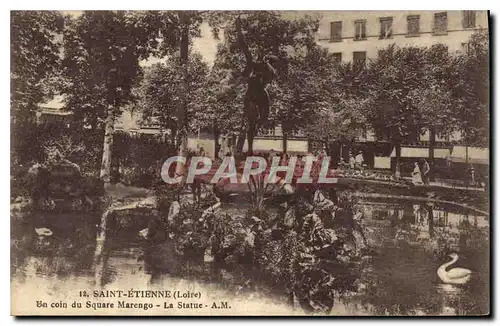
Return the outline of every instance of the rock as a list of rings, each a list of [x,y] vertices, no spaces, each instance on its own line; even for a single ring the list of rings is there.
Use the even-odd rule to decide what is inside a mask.
[[[204,257],[204,262],[213,262],[214,260],[214,255],[213,257],[212,252],[210,248],[208,248],[205,250]]]
[[[141,237],[145,239],[147,239],[148,234],[149,230],[150,229],[146,228],[138,232]]]
[[[247,245],[251,247],[254,247],[255,243],[255,233],[250,229],[248,228],[242,231],[245,231],[243,232],[245,236],[244,240]]]
[[[11,207],[11,212],[22,213],[30,211],[32,207],[32,200],[29,198],[19,196],[19,198],[18,196],[12,205],[11,203],[10,209]]]
[[[333,202],[334,201],[332,201],[324,196],[320,191],[316,191],[314,194],[313,201],[316,208],[317,209],[321,210],[330,209],[334,207],[335,206]]]
[[[76,178],[81,177],[80,168],[77,164],[65,159],[62,160],[56,163],[51,164],[49,167],[51,176],[54,177],[67,177]]]
[[[180,205],[178,201],[175,201],[171,203],[169,210],[168,216],[167,218],[168,222],[172,222],[174,219],[174,218],[178,216],[180,212]]]
[[[295,220],[295,209],[293,208],[289,208],[285,213],[284,221],[283,222],[286,227],[291,228],[294,226]]]
[[[252,216],[251,219],[253,223],[258,224],[262,223],[262,220],[259,218],[255,216]]]
[[[216,209],[217,209],[221,206],[221,202],[218,202],[203,211],[202,216],[202,218],[204,218],[208,215],[214,213]]]
[[[44,169],[44,167],[43,165],[39,163],[35,163],[35,164],[31,166],[28,170],[28,174],[35,175],[39,173],[40,171],[40,170]]]
[[[54,233],[49,229],[44,227],[45,228],[35,228],[35,232],[40,236],[46,236],[44,237],[50,236]]]
[[[138,208],[152,208],[156,207],[156,198],[151,196],[146,198],[145,199],[140,201],[137,205]]]

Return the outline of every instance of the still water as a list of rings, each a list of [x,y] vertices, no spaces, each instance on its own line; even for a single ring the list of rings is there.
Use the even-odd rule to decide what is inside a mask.
[[[489,313],[489,222],[487,217],[457,210],[452,207],[433,207],[432,214],[418,203],[399,204],[366,202],[361,204],[363,213],[362,226],[372,253],[369,257],[363,257],[360,277],[356,284],[357,290],[337,297],[332,313],[338,315],[480,315]],[[13,304],[31,311],[38,297],[48,301],[86,302],[80,291],[98,289],[130,289],[174,288],[202,292],[206,302],[217,302],[224,298],[230,298],[232,309],[228,311],[203,310],[201,314],[301,314],[300,309],[291,310],[284,296],[269,289],[253,287],[249,289],[228,271],[216,269],[208,263],[193,264],[183,262],[182,279],[152,267],[146,258],[148,246],[135,230],[121,230],[110,236],[103,259],[94,263],[95,239],[95,224],[89,225],[87,215],[62,222],[45,217],[37,221],[54,231],[53,237],[41,240],[35,233],[33,228],[42,226],[28,223],[18,227],[12,239],[11,265]],[[469,284],[457,286],[442,283],[437,274],[438,267],[452,259],[448,255],[453,252],[459,254],[459,261],[452,266],[473,270],[473,275]],[[190,314],[189,310],[174,311],[155,306],[154,309],[132,311],[138,314]],[[101,314],[106,312],[92,309],[84,313],[75,311],[71,314]],[[158,262],[168,270],[176,261]],[[131,310],[119,310],[115,313],[131,313]]]

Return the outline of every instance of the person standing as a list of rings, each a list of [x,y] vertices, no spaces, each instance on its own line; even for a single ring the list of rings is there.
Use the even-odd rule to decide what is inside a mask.
[[[396,165],[395,174],[395,176],[396,180],[400,180],[401,177],[400,166],[398,162]]]
[[[424,162],[422,166],[422,178],[423,182],[425,185],[429,185],[430,177],[430,167],[427,161],[424,158]]]
[[[350,169],[354,169],[355,167],[355,159],[350,151],[349,156],[349,167]]]
[[[356,156],[355,161],[356,166],[361,170],[363,169],[364,159],[363,152],[361,151],[360,150]]]
[[[421,172],[417,161],[414,164],[414,169],[412,173],[412,181],[414,185],[420,185],[423,183],[422,180]]]
[[[205,157],[206,155],[206,153],[203,147],[201,146],[199,150],[199,156],[201,157]]]
[[[469,170],[470,176],[470,178],[473,186],[476,186],[476,173],[473,165],[471,163],[470,166]]]
[[[338,165],[340,169],[344,169],[348,167],[348,164],[345,162],[343,156],[342,158],[341,156],[340,161]]]

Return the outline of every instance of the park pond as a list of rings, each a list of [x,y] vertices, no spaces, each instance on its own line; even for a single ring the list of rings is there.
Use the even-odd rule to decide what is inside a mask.
[[[353,287],[336,295],[333,307],[328,313],[334,315],[483,315],[489,313],[490,252],[489,241],[489,218],[451,206],[433,206],[433,218],[429,218],[422,203],[407,201],[403,204],[361,201],[363,216],[361,224],[368,247],[359,257]],[[24,306],[28,312],[39,298],[52,302],[71,302],[80,300],[85,303],[85,297],[79,297],[82,290],[105,289],[184,289],[188,291],[200,291],[206,302],[228,301],[231,308],[217,311],[202,310],[201,314],[289,315],[305,313],[298,305],[290,304],[282,288],[268,286],[252,268],[230,269],[207,262],[182,262],[179,273],[165,272],[164,266],[177,263],[159,258],[147,259],[151,247],[138,233],[139,229],[122,228],[109,233],[102,259],[97,264],[94,260],[96,229],[95,221],[89,222],[88,216],[83,213],[52,222],[49,217],[37,218],[36,222],[19,225],[12,237],[11,272],[12,293],[18,295],[12,302]],[[452,259],[448,255],[454,251],[460,258],[454,266],[470,269],[473,273],[470,282],[464,285],[444,284],[437,275],[438,267]],[[165,310],[162,306],[147,310],[116,310],[117,313],[162,315],[167,314],[192,314],[191,310]],[[48,227],[54,234],[45,239],[42,246],[34,228]],[[85,312],[73,311],[72,314],[103,314],[107,312],[90,309]],[[222,209],[228,211],[241,209],[240,205],[226,203]]]

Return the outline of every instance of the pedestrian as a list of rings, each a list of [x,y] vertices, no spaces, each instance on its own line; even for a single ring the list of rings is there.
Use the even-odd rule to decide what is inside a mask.
[[[429,185],[430,177],[430,167],[427,161],[424,158],[424,162],[422,166],[422,178],[423,182],[425,185]]]
[[[351,169],[355,169],[355,159],[352,154],[352,152],[350,152],[349,155],[349,168]]]
[[[418,162],[415,162],[414,165],[414,169],[412,173],[412,181],[414,185],[420,185],[423,183],[422,180],[421,171],[419,167]]]
[[[363,169],[364,158],[362,150],[361,152],[360,150],[356,156],[355,161],[356,166],[361,170]]]
[[[338,165],[340,169],[343,169],[348,167],[348,164],[345,162],[343,156],[342,158],[341,156],[340,161]]]
[[[400,166],[398,162],[396,165],[395,176],[396,180],[399,180],[401,177]]]
[[[198,153],[200,157],[204,157],[205,155],[205,151],[203,147],[201,146],[200,145],[199,152],[200,153]]]
[[[473,165],[471,163],[470,166],[469,171],[470,175],[472,184],[474,187],[476,184],[476,173]]]

